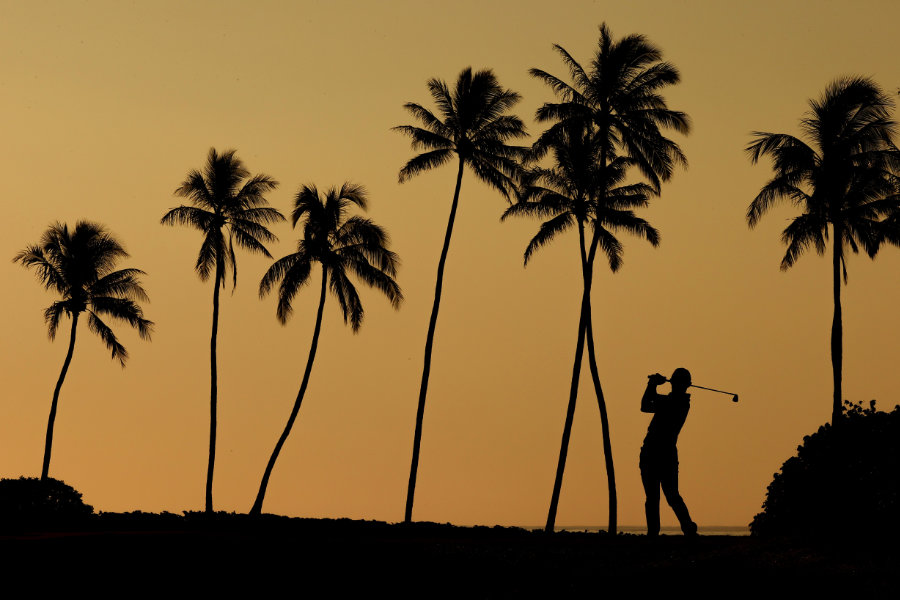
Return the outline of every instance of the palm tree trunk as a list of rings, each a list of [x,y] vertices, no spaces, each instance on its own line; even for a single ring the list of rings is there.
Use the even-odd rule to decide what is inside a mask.
[[[319,305],[309,354],[307,363],[299,391],[287,423],[275,447],[265,470],[256,499],[250,511],[251,516],[261,514],[264,499],[269,479],[275,463],[297,417],[309,382],[311,371],[315,356],[320,333],[326,294],[327,271],[323,266],[322,281]]]
[[[840,230],[835,224],[833,242],[834,246],[833,275],[834,316],[831,337],[831,355],[833,370],[834,393],[833,400],[832,423],[835,427],[839,425],[842,412],[842,315],[840,294],[841,284],[841,255],[842,243]]]
[[[587,340],[590,370],[597,398],[601,419],[604,453],[607,476],[609,503],[609,510],[608,531],[612,534],[617,534],[617,496],[614,466],[612,455],[609,425],[605,400],[599,378],[594,347],[591,317],[591,309],[589,304],[585,335]]]
[[[210,348],[211,364],[210,438],[209,445],[209,453],[207,477],[205,495],[205,510],[208,514],[213,512],[213,504],[212,491],[215,457],[217,418],[217,361],[216,348],[218,325],[219,303],[219,291],[223,273],[222,256],[216,256],[216,273],[214,283],[212,330]]]
[[[607,475],[609,506],[608,528],[609,534],[617,534],[617,495],[614,464],[612,456],[610,432],[606,404],[599,377],[594,345],[592,326],[592,313],[590,303],[590,292],[592,285],[593,264],[600,237],[594,235],[591,247],[584,270],[586,293],[588,297],[588,303],[585,334],[587,339],[589,363],[592,378],[598,403],[601,419],[605,464]]]
[[[443,275],[453,227],[457,210],[464,165],[464,160],[460,156],[456,184],[445,236],[438,267],[433,306],[426,340],[423,371],[418,401],[412,458],[405,509],[404,522],[411,523],[419,457],[425,402],[429,377],[433,342],[441,296]]]
[[[581,305],[575,356],[573,367],[569,397],[558,463],[547,521],[545,528],[546,533],[552,533],[554,529],[559,499],[576,404],[579,379],[583,357],[584,342],[585,338],[584,332],[589,308],[589,284],[586,279]],[[586,262],[584,230],[583,223],[579,220],[578,224],[582,262],[582,270]]]
[[[56,384],[50,410],[46,435],[45,446],[41,477],[41,481],[47,481],[51,454],[53,433],[57,409],[59,395],[68,369],[70,365],[73,353],[76,336],[76,331],[78,319],[80,313],[76,312],[72,316],[72,324],[68,349],[60,375]]]

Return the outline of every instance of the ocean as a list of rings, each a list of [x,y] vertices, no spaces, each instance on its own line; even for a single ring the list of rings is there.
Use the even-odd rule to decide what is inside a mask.
[[[710,536],[750,536],[749,526],[708,526],[700,525],[698,531],[699,535]],[[556,526],[555,531],[586,532],[591,532],[606,531],[608,526],[575,526],[568,525],[564,526]],[[646,534],[646,525],[636,526],[627,525],[618,527],[618,532],[628,534],[642,535]],[[677,526],[662,526],[660,529],[660,535],[682,535],[681,529]],[[527,529],[543,529],[543,527],[524,527]]]

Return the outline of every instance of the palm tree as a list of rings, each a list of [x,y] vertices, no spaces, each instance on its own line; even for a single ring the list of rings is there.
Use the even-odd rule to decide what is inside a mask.
[[[662,53],[643,36],[634,34],[615,42],[605,22],[601,27],[598,47],[590,67],[586,70],[560,45],[554,45],[570,72],[571,84],[541,69],[531,69],[530,73],[551,87],[561,101],[542,105],[535,114],[538,121],[554,123],[535,144],[536,158],[562,134],[560,130],[574,126],[590,127],[597,139],[596,162],[600,179],[612,177],[609,167],[620,156],[639,169],[656,195],[660,192],[661,182],[669,179],[677,165],[687,165],[680,147],[662,134],[661,129],[670,128],[685,134],[689,131],[689,119],[683,112],[670,110],[660,92],[662,88],[677,83],[680,77],[676,67],[662,60]],[[588,339],[589,363],[601,413],[610,500],[609,531],[615,533],[617,526],[616,492],[606,409],[596,365],[590,309],[590,276],[597,245],[604,243],[600,231],[595,229],[585,273],[585,302],[581,311],[586,311],[581,328]],[[567,419],[546,529],[553,530],[572,421]],[[601,182],[597,187],[599,205],[605,205],[604,196],[611,187],[609,182]],[[574,411],[575,396],[571,395],[567,413]]]
[[[506,113],[520,100],[520,95],[502,87],[491,70],[482,70],[473,74],[470,67],[460,73],[453,91],[441,80],[431,79],[426,84],[439,112],[439,117],[419,104],[407,103],[404,107],[422,123],[423,127],[405,125],[392,128],[411,138],[413,150],[426,150],[409,160],[399,172],[400,183],[418,174],[449,162],[455,153],[458,159],[458,170],[452,203],[438,268],[434,299],[425,346],[423,371],[418,401],[412,458],[405,511],[405,522],[411,522],[418,464],[425,402],[429,377],[433,342],[441,296],[443,275],[458,203],[463,172],[466,165],[483,181],[498,191],[509,201],[514,194],[524,148],[506,144],[511,140],[526,136],[525,127],[518,117]]]
[[[345,323],[349,322],[354,334],[359,330],[363,317],[363,309],[357,292],[349,277],[350,272],[361,281],[386,295],[396,310],[404,297],[394,279],[399,261],[397,256],[388,249],[389,241],[387,233],[369,219],[346,215],[352,204],[363,210],[367,208],[366,192],[362,186],[345,182],[339,190],[332,188],[322,197],[315,186],[303,186],[296,195],[292,217],[293,225],[303,220],[303,236],[298,242],[297,251],[275,262],[267,271],[260,284],[260,297],[264,296],[278,283],[278,301],[276,316],[283,325],[292,313],[291,302],[301,287],[309,282],[312,265],[319,262],[323,270],[318,308],[309,355],[298,394],[286,425],[267,464],[256,499],[249,514],[260,514],[271,472],[297,416],[307,388],[317,347],[328,283],[340,305]]]
[[[617,231],[625,231],[646,239],[655,247],[659,242],[659,232],[635,214],[633,209],[647,206],[653,189],[644,183],[622,185],[631,161],[621,157],[615,159],[602,171],[598,168],[597,155],[600,144],[589,128],[571,122],[565,129],[557,129],[553,140],[541,139],[554,156],[554,168],[532,168],[520,202],[511,206],[503,215],[503,219],[516,215],[534,216],[547,219],[527,246],[524,256],[526,267],[533,253],[575,225],[579,235],[580,260],[584,284],[569,399],[560,456],[548,520],[548,532],[553,530],[573,419],[585,339],[587,339],[591,361],[591,374],[597,395],[604,435],[604,449],[610,495],[610,530],[615,533],[617,512],[615,479],[605,402],[594,357],[590,312],[590,295],[594,258],[599,247],[607,257],[611,271],[616,272],[622,264],[623,247],[615,236]],[[584,229],[589,226],[593,230],[591,246],[588,250]],[[606,190],[599,190],[600,185],[608,186]]]
[[[276,242],[277,238],[265,225],[285,220],[278,210],[268,206],[264,194],[275,189],[278,183],[266,174],[251,175],[232,149],[219,154],[211,147],[203,171],[192,170],[174,193],[179,197],[188,198],[192,204],[173,208],[162,217],[161,223],[165,225],[186,225],[202,231],[203,237],[195,268],[201,280],[206,281],[214,270],[213,312],[210,351],[211,360],[210,427],[209,455],[206,486],[205,509],[209,514],[213,511],[212,488],[215,457],[217,414],[217,368],[216,349],[219,309],[219,289],[225,285],[226,271],[231,268],[235,287],[237,275],[234,244],[271,258],[263,243]]]
[[[747,215],[748,225],[753,228],[769,208],[780,201],[789,201],[803,210],[783,231],[782,239],[788,247],[780,265],[782,270],[789,269],[805,251],[813,246],[820,256],[825,253],[830,227],[832,246],[834,312],[831,339],[831,356],[833,371],[832,425],[838,426],[842,408],[842,318],[840,293],[842,273],[846,285],[846,251],[848,247],[856,254],[861,248],[874,258],[882,239],[884,218],[898,214],[897,177],[900,155],[893,142],[896,126],[889,113],[894,104],[872,80],[860,77],[840,78],[830,84],[821,99],[809,102],[810,108],[800,123],[801,130],[808,142],[793,135],[755,132],[747,151],[753,164],[765,155],[772,156],[774,175],[750,204]]]
[[[79,220],[71,232],[66,224],[54,223],[44,232],[39,243],[27,247],[16,255],[13,261],[36,270],[38,278],[45,288],[56,292],[63,298],[53,303],[43,312],[50,339],[54,339],[62,316],[67,314],[72,320],[68,350],[53,395],[47,429],[41,479],[45,482],[48,478],[54,425],[60,391],[72,359],[80,313],[87,313],[88,328],[101,338],[123,368],[129,355],[110,327],[102,320],[101,316],[114,318],[125,322],[137,330],[141,338],[149,340],[154,324],[143,317],[143,312],[137,301],[150,301],[138,277],[146,273],[133,268],[114,270],[117,260],[129,257],[121,243],[100,224]]]

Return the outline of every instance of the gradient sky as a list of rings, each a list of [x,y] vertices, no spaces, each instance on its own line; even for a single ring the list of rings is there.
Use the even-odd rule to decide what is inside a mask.
[[[831,416],[831,261],[811,253],[784,274],[780,233],[794,212],[790,206],[771,211],[753,232],[746,226],[745,209],[772,172],[767,162],[753,167],[743,151],[753,130],[795,133],[807,103],[839,75],[868,75],[894,95],[900,82],[896,29],[900,8],[895,2],[496,2],[45,2],[0,1],[0,192],[7,216],[0,221],[3,309],[0,313],[0,477],[38,476],[51,395],[66,351],[68,327],[50,344],[41,313],[55,298],[11,258],[54,221],[96,220],[108,226],[132,254],[122,265],[143,269],[156,331],[150,344],[121,324],[114,328],[132,356],[123,371],[96,337],[82,328],[60,400],[50,473],[74,486],[99,510],[192,511],[203,507],[208,437],[211,283],[200,282],[193,269],[201,237],[195,230],[159,226],[160,216],[182,202],[172,194],[190,169],[201,167],[210,147],[233,148],[251,171],[267,173],[282,183],[269,202],[286,213],[301,183],[325,188],[351,179],[369,188],[371,218],[388,229],[403,263],[398,279],[407,298],[399,313],[370,289],[361,291],[367,317],[357,336],[344,326],[335,300],[329,296],[312,380],[297,423],[272,476],[264,510],[296,516],[402,520],[424,343],[436,268],[457,170],[451,165],[398,185],[396,173],[413,152],[391,126],[414,123],[401,106],[410,100],[432,106],[424,83],[433,76],[452,82],[464,67],[493,68],[500,82],[524,97],[516,110],[535,136],[534,110],[553,95],[526,72],[532,67],[567,75],[551,44],[559,43],[585,65],[592,57],[603,20],[617,37],[642,32],[681,70],[682,82],[665,93],[670,106],[691,116],[693,132],[676,138],[690,161],[642,214],[663,234],[659,249],[625,236],[625,264],[615,276],[598,261],[592,305],[600,371],[609,407],[622,524],[643,524],[643,493],[636,461],[649,418],[638,409],[647,374],[686,366],[698,384],[740,392],[741,402],[698,390],[679,444],[682,494],[700,525],[744,525],[759,511],[770,478],[800,442]],[[522,253],[538,221],[498,222],[506,201],[466,173],[446,272],[426,412],[414,519],[468,524],[541,524],[546,519],[568,395],[581,289],[576,234],[562,237],[522,268]],[[222,295],[219,341],[219,438],[214,495],[217,510],[249,511],[267,459],[294,401],[310,343],[318,292],[313,285],[298,297],[290,323],[278,325],[273,298],[258,300],[257,284],[270,261],[241,252],[237,288]],[[895,405],[900,251],[889,246],[875,259],[852,255],[844,297],[844,396]],[[605,525],[608,512],[599,415],[585,367],[557,522],[561,525]],[[284,223],[270,252],[278,258],[294,249],[295,232]],[[663,524],[674,524],[670,510],[662,508]]]

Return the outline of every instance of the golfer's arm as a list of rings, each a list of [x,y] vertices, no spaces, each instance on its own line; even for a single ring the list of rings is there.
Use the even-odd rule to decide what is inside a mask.
[[[641,402],[641,411],[648,413],[656,413],[656,403],[658,396],[656,389],[656,385],[649,383],[643,395]]]

